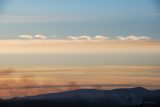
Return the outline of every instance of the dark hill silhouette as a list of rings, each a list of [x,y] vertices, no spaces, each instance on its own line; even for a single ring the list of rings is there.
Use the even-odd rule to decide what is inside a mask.
[[[127,88],[111,90],[106,90],[86,89],[81,89],[77,90],[69,91],[58,93],[52,93],[34,96],[30,96],[21,98],[15,98],[7,100],[1,100],[0,103],[0,107],[160,107],[160,90],[148,90],[144,88],[140,87],[135,87],[137,88]]]

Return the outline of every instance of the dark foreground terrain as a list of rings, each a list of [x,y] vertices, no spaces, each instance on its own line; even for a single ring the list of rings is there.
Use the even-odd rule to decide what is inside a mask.
[[[154,90],[154,91],[143,89],[145,88],[138,87],[136,88],[125,89],[105,90],[87,89],[83,89],[71,91],[68,91],[60,93],[53,93],[42,95],[34,96],[19,98],[15,98],[8,100],[0,100],[0,107],[160,107],[160,90]]]

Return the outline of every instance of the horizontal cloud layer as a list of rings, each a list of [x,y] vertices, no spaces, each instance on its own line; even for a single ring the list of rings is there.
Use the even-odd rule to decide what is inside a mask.
[[[97,35],[94,37],[87,35],[83,35],[81,36],[68,36],[69,39],[76,40],[103,40],[107,39],[107,37],[102,35]]]
[[[20,35],[19,38],[26,39],[32,39],[35,38],[31,35]]]
[[[77,40],[61,40],[47,39],[43,40],[39,39],[34,39],[32,40],[0,40],[0,50],[1,55],[3,53],[115,53],[119,52],[124,53],[147,53],[160,53],[160,42],[158,41],[149,40],[145,41],[130,41],[104,40],[100,41],[94,40]],[[23,36],[26,37],[30,38],[30,36]]]
[[[134,35],[128,36],[117,36],[116,38],[110,39],[107,37],[103,35],[97,35],[93,36],[87,35],[81,35],[77,36],[68,36],[67,39],[76,40],[115,40],[128,41],[132,41],[147,40],[151,40],[151,38],[146,36],[138,36]],[[26,34],[24,35],[20,35],[19,38],[24,39],[47,39],[48,37],[44,35],[40,35],[38,34],[34,36]],[[55,38],[59,36],[57,36],[55,37],[54,35],[54,39],[57,39]]]
[[[34,36],[30,35],[20,35],[19,38],[24,39],[46,39],[48,38],[44,35],[40,35],[38,34]]]
[[[69,39],[76,40],[104,40],[108,39],[109,41],[108,37],[101,35],[97,35],[93,37],[94,36],[85,35],[81,35],[83,36],[68,36]],[[149,40],[152,38],[145,36],[140,36],[133,35],[129,36],[117,36],[117,37],[110,40],[113,40],[118,39],[119,40],[128,41],[132,41],[145,40]]]
[[[47,37],[43,35],[35,35],[35,38],[40,39],[47,39]]]
[[[91,37],[86,35],[82,35],[84,36],[69,36],[68,38],[72,39],[73,40],[91,40]]]
[[[96,35],[94,38],[98,40],[104,40],[109,39],[105,36],[101,35]]]
[[[124,36],[120,36],[116,37],[120,40],[124,40],[122,41],[127,40],[131,40],[135,41],[140,40],[150,40],[152,38],[144,36],[140,36],[130,35],[132,36],[122,37]]]

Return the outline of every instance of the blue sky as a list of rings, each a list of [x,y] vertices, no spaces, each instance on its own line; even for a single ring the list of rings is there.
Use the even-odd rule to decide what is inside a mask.
[[[92,35],[90,36],[99,35],[104,35],[113,38],[117,36],[126,36],[131,35],[144,36],[148,36],[155,39],[160,38],[160,30],[159,9],[156,0],[1,0],[0,5],[0,35],[1,39],[10,39],[16,38],[20,35],[27,34],[35,35],[36,34],[42,34],[51,37],[58,34],[58,38],[66,38],[67,36],[84,35]]]

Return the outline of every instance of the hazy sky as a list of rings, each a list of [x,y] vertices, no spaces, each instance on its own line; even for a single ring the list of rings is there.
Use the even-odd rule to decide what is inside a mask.
[[[70,89],[68,86],[76,86],[82,89],[84,85],[90,88],[102,88],[106,89],[113,88],[131,87],[142,86],[147,88],[156,89],[160,87],[160,17],[160,0],[0,0],[0,98],[6,98],[16,96],[20,96],[40,94],[44,93],[62,91]]]
[[[148,36],[155,39],[160,38],[160,21],[159,0],[93,0],[35,0],[0,0],[0,35],[1,39],[6,39],[10,38],[14,39],[21,35],[28,34],[32,35],[39,34],[47,35],[48,37],[53,38],[57,35],[56,38],[66,38],[67,36],[88,35],[94,36],[95,35],[103,35],[112,38],[119,36],[137,35],[140,36]]]
[[[36,66],[38,67],[29,67],[7,68],[3,68],[5,67],[0,68],[0,98],[8,98],[18,96],[26,96],[45,93],[51,93],[59,91],[70,90],[76,89],[79,88],[86,88],[107,89],[133,87],[138,87],[142,86],[146,88],[153,89],[159,89],[160,85],[160,78],[159,80],[160,72],[160,67],[158,66],[74,66],[44,67],[40,67]]]
[[[160,43],[159,41],[147,40],[1,40],[0,43],[0,66],[47,66],[68,65],[81,65],[85,66],[90,65],[142,65],[151,66],[156,65],[156,66],[160,64]]]

